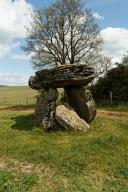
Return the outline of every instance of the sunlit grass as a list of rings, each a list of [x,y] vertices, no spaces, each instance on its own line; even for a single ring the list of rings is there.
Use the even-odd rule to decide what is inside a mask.
[[[97,192],[101,191],[110,192],[128,192],[128,185],[127,183],[128,175],[128,120],[126,119],[97,117],[91,125],[90,129],[87,133],[77,132],[45,132],[40,128],[36,124],[33,113],[13,112],[6,111],[4,112],[0,112],[0,163],[0,176],[1,180],[0,187],[0,191],[4,192],[7,191],[16,192],[20,191],[45,192],[55,192],[53,191],[62,192]]]
[[[0,88],[0,103],[1,107],[4,106],[10,106],[21,105],[22,106],[26,105],[30,105],[35,104],[36,100],[36,96],[38,95],[38,92],[34,90],[33,90],[26,86],[27,87],[17,87],[13,86],[15,87],[4,87]]]
[[[126,115],[122,119],[118,114],[118,118],[110,115],[106,116],[99,115],[92,123],[90,129],[87,133],[77,132],[64,132],[60,131],[52,132],[45,132],[37,126],[33,112],[25,110],[31,106],[34,107],[36,100],[36,95],[39,93],[27,87],[7,87],[0,89],[0,98],[4,98],[4,103],[1,99],[0,114],[0,192],[60,192],[126,192],[128,191],[128,186],[127,182],[128,178],[128,120]],[[106,108],[110,110],[127,111],[127,106],[121,107],[121,106],[117,108],[113,107]],[[59,89],[60,95],[63,90]],[[103,106],[102,111],[107,109]]]
[[[128,112],[128,103],[118,103],[114,104],[97,104],[97,108],[103,110],[115,111],[124,112]]]

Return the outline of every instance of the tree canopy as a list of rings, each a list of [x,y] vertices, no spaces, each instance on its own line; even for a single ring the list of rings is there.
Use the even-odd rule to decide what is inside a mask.
[[[114,102],[116,103],[121,102],[128,102],[128,57],[124,56],[122,60],[122,63],[119,64],[114,68],[107,72],[105,76],[101,78],[100,77],[96,83],[97,84],[92,85],[91,89],[94,97],[97,102],[101,102],[108,101],[110,97],[110,92],[112,93],[113,101]],[[127,61],[126,63],[126,59],[127,57]],[[125,64],[124,62],[125,60]]]
[[[99,29],[96,23],[92,13],[81,3],[81,0],[59,0],[52,4],[48,7],[35,11],[32,17],[31,27],[28,28],[28,33],[26,41],[27,43],[25,50],[32,52],[32,61],[35,68],[40,69],[50,64],[50,66],[57,66],[69,64],[85,64],[90,65],[95,67],[97,73],[102,73],[108,67],[109,63],[107,58],[102,55],[101,48],[102,40],[99,34]]]
[[[128,51],[124,56],[122,60],[122,65],[127,66],[128,66]]]

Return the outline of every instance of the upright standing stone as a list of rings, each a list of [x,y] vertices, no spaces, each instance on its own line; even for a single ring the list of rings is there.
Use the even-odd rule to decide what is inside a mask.
[[[69,88],[65,88],[65,91],[69,105],[76,111],[80,118],[82,118],[88,123],[89,123],[95,118],[96,114],[96,110],[95,103],[92,96],[90,91],[84,91],[86,90],[82,87],[67,87]]]
[[[38,122],[43,128],[44,129],[49,130],[47,129],[52,129],[55,125],[55,117],[56,105],[56,101],[58,97],[58,92],[56,88],[51,88],[49,89],[42,89],[41,92],[40,96],[38,97],[36,106],[35,111],[35,115]]]

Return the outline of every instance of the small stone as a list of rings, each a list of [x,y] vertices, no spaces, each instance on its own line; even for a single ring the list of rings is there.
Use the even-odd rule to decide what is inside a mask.
[[[29,80],[29,85],[32,89],[36,89],[39,90],[43,88],[60,88],[70,86],[85,86],[89,84],[95,77],[95,73],[93,68],[86,65],[82,65],[71,64],[67,65],[63,65],[55,68],[49,69],[44,69],[37,72],[36,72],[35,76],[31,76]]]
[[[59,125],[63,128],[65,129],[63,130],[76,130],[85,131],[83,132],[87,131],[88,128],[89,130],[89,125],[82,119],[80,118],[74,110],[63,105],[61,105],[57,107],[56,110],[56,115],[55,117]]]

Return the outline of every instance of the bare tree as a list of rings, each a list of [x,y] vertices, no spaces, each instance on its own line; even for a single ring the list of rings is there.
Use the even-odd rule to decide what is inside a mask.
[[[102,39],[100,38],[99,31],[97,24],[96,24],[93,16],[89,10],[85,9],[85,6],[81,2],[81,0],[59,0],[52,4],[46,8],[38,10],[34,13],[32,17],[33,21],[32,20],[31,26],[28,30],[27,42],[26,51],[30,51],[33,55],[32,60],[34,65],[37,69],[41,69],[42,67],[47,66],[51,64],[50,66],[57,66],[69,64],[87,64],[93,66],[100,72],[104,70],[108,63],[108,61],[101,53],[101,49]]]

